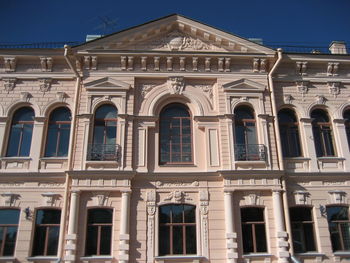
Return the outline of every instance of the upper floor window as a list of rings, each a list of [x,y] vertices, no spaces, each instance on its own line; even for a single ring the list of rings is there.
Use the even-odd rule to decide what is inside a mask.
[[[242,237],[243,239],[243,249],[244,253],[252,253],[267,252],[266,231],[265,229],[264,208],[247,207],[245,208],[241,208]]]
[[[96,208],[94,209],[88,209],[87,225],[86,238],[85,255],[87,256],[102,255],[111,255],[112,226],[113,210],[104,208]]]
[[[196,217],[195,215],[196,207],[192,205],[180,204],[174,204],[170,205],[164,205],[159,207],[159,256],[168,255],[183,255],[196,254]]]
[[[246,106],[240,106],[235,109],[234,114],[234,118],[235,144],[234,146],[235,150],[235,158],[237,161],[260,160],[265,160],[265,150],[263,145],[257,144],[257,140],[256,123],[254,111],[250,107]]]
[[[106,104],[101,106],[96,110],[94,118],[93,131],[93,135],[92,144],[89,145],[88,156],[88,160],[100,160],[98,161],[107,160],[116,160],[118,153],[118,147],[116,143],[117,127],[117,108],[110,104]]]
[[[345,125],[346,129],[347,139],[349,148],[350,150],[350,109],[349,109],[344,112],[343,117],[345,121]]]
[[[294,251],[297,253],[303,253],[312,251],[316,251],[315,242],[314,229],[312,215],[312,209],[309,207],[294,207],[290,209],[290,216],[291,220],[292,232]]]
[[[1,209],[0,212],[0,257],[7,256],[13,256],[15,248],[18,226],[20,211],[16,209]]]
[[[160,160],[160,164],[177,163],[192,163],[192,140],[191,117],[188,108],[181,104],[175,103],[167,106],[161,111],[160,118]]]
[[[328,114],[324,111],[320,109],[316,109],[311,112],[311,118],[313,119],[312,124],[313,130],[313,134],[317,157],[334,156],[335,156],[334,142],[333,137],[331,125]]]
[[[45,153],[45,157],[66,157],[68,153],[69,139],[71,123],[71,114],[69,110],[65,107],[61,107],[54,110],[50,115],[47,134]]]
[[[40,209],[36,211],[35,224],[35,231],[33,245],[33,251],[32,256],[56,256],[57,254],[60,226],[61,210],[55,209]]]
[[[279,111],[278,116],[280,134],[282,145],[283,157],[298,157],[302,156],[300,144],[300,139],[299,134],[298,123],[295,114],[292,110],[287,109],[283,109]]]
[[[344,206],[327,206],[327,216],[329,227],[329,229],[333,251],[350,250],[350,227],[349,214],[348,207]]]
[[[30,151],[32,138],[32,134],[34,122],[34,112],[32,108],[28,107],[24,107],[17,110],[14,114],[12,121],[10,132],[9,141],[7,149],[7,153],[6,156],[11,157],[24,157],[30,155]]]

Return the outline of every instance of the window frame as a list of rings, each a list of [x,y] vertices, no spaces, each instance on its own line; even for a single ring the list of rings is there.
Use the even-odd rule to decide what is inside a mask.
[[[113,241],[114,221],[114,209],[111,207],[105,207],[98,206],[94,207],[88,207],[86,210],[86,221],[85,232],[84,253],[84,257],[101,257],[101,256],[105,257],[111,256],[113,251],[112,248]],[[103,223],[89,224],[89,211],[91,211],[92,210],[109,210],[112,212],[111,223]],[[109,226],[111,227],[110,240],[111,240],[109,250],[110,248],[109,254],[100,254],[101,246],[101,228],[104,226]],[[87,248],[88,242],[87,237],[88,239],[88,230],[89,226],[97,226],[98,228],[98,233],[96,245],[96,254],[92,254],[88,253]]]
[[[72,126],[71,125],[71,120],[67,121],[51,121],[51,117],[54,112],[59,109],[63,108],[67,110],[70,114],[70,118],[72,118],[70,109],[68,107],[64,106],[61,106],[57,107],[50,112],[49,117],[46,133],[46,139],[44,151],[44,157],[47,158],[67,158],[68,156],[69,145],[70,141],[68,141],[67,156],[62,155],[58,155],[59,147],[61,140],[60,141],[61,134],[61,130],[66,130],[65,128],[61,128],[61,125],[65,125],[69,124],[69,134],[70,136]],[[55,155],[53,156],[47,156],[47,154],[48,136],[50,128],[50,125],[56,125],[60,126],[56,129],[58,130],[56,139],[56,143],[55,150],[56,148]]]
[[[115,125],[112,126],[115,127],[116,131],[115,138],[115,144],[117,144],[118,124],[118,109],[114,104],[108,103],[104,103],[95,108],[95,109],[93,117],[93,121],[92,138],[92,144],[95,144],[95,126],[104,127],[103,132],[103,143],[101,144],[107,145],[106,140],[107,139],[106,132],[106,127],[111,126],[106,124],[109,122],[115,122]],[[96,115],[97,111],[103,107],[105,106],[111,106],[115,108],[116,114],[116,118],[106,118],[100,119],[96,118]],[[105,124],[103,125],[97,125],[99,122]]]
[[[268,238],[267,233],[268,235],[267,228],[266,211],[266,207],[262,206],[241,206],[240,209],[240,221],[241,225],[242,241],[242,251],[244,255],[255,254],[265,254],[269,252],[269,247]],[[251,221],[243,222],[242,217],[242,210],[246,209],[250,209],[252,208],[262,210],[263,221]],[[251,235],[253,246],[253,251],[244,251],[244,239],[246,238],[243,233],[243,225],[252,225],[252,237]],[[264,251],[257,251],[258,238],[257,238],[255,230],[255,225],[263,225],[264,227],[264,231],[265,235],[264,239],[266,250]]]
[[[9,129],[8,140],[6,150],[6,157],[12,157],[16,158],[21,157],[29,157],[32,145],[33,136],[33,132],[35,123],[35,110],[31,107],[27,105],[20,107],[15,110],[12,115]],[[18,124],[21,125],[20,128],[20,136],[19,141],[17,147],[17,151],[16,155],[12,156],[9,153],[11,142],[11,137],[13,133],[14,126]],[[20,154],[21,150],[23,147],[22,142],[23,144],[23,137],[25,126],[25,125],[29,125],[27,124],[31,125],[31,135],[28,155],[22,155]],[[26,108],[27,108],[31,110],[33,114],[33,120],[29,121],[18,121],[14,122],[14,118],[19,111]]]
[[[293,224],[298,224],[300,227],[301,225],[301,230],[303,239],[302,246],[304,251],[298,252],[294,251],[297,253],[302,253],[317,252],[317,241],[316,236],[314,219],[313,208],[312,206],[291,206],[293,207],[289,207],[290,224],[291,226],[292,234],[292,238],[294,250],[295,250],[294,240],[295,240],[294,236],[293,235]],[[304,209],[310,209],[311,221],[293,221],[291,217],[292,212],[290,211],[293,209],[299,209],[297,208]],[[303,226],[307,224],[311,224],[312,226],[313,244],[315,249],[313,250],[308,250],[306,249],[305,232],[306,232]]]
[[[283,145],[285,145],[286,144],[282,142],[282,151],[283,157],[288,158],[303,157],[303,148],[301,143],[300,132],[300,127],[296,113],[293,109],[287,108],[282,108],[284,109],[280,109],[277,115],[278,117],[279,128],[281,140],[286,140],[288,147],[288,149],[283,149]],[[298,154],[285,154],[286,150],[288,153],[293,151],[290,150],[292,149],[291,145],[293,145],[293,131],[298,133],[295,135],[298,139],[297,143],[297,147],[299,152],[299,156]],[[280,121],[280,113],[284,113],[284,112],[294,118],[295,120],[293,123],[285,122]],[[286,136],[282,136],[282,132],[281,134],[282,129],[280,128],[286,128],[284,129],[286,132]]]
[[[190,110],[186,104],[181,103],[177,102],[173,102],[166,105],[161,109],[159,116],[159,136],[158,141],[159,165],[163,166],[172,165],[190,165],[194,164],[194,155],[193,150],[194,152],[193,139],[193,130],[192,115]],[[188,119],[189,123],[190,134],[189,139],[190,137],[190,143],[188,143],[190,147],[191,155],[190,153],[191,161],[172,161],[172,146],[170,133],[171,129],[169,126],[169,136],[167,141],[169,145],[169,161],[162,161],[162,151],[161,147],[162,145],[161,141],[162,137],[162,122],[164,119],[168,119],[170,123],[174,119],[180,119],[179,123],[180,131],[179,139],[180,141],[180,159],[184,158],[183,157],[183,142],[182,144],[183,134],[182,132],[184,128],[182,124],[184,120]],[[162,117],[163,112],[169,108],[177,106],[187,111],[189,117],[178,116],[176,117],[166,118]],[[184,126],[187,127],[189,126]]]
[[[58,227],[58,233],[60,232],[61,224],[62,209],[58,207],[41,207],[36,209],[35,210],[34,230],[33,233],[32,251],[31,253],[33,257],[38,257],[45,256],[43,257],[57,256],[58,252],[58,248],[60,240],[59,241],[60,236],[58,234],[57,241],[57,246],[56,250],[57,250],[55,255],[48,255],[47,252],[49,240],[49,233],[50,227]],[[60,211],[59,222],[60,223],[38,224],[36,222],[39,210],[45,210]],[[44,250],[42,254],[40,254],[34,255],[35,244],[38,243],[36,239],[37,227],[45,227],[45,233]]]
[[[17,224],[0,224],[0,229],[2,228],[4,229],[2,239],[3,241],[0,247],[0,257],[9,257],[14,256],[16,249],[18,233],[18,229],[20,221],[20,212],[21,210],[17,208],[4,207],[0,207],[0,212],[4,210],[16,210],[18,213],[18,220]],[[4,249],[6,244],[6,240],[7,228],[10,227],[16,227],[16,236],[15,238],[13,251],[11,255],[4,255]]]
[[[344,110],[343,114],[344,124],[346,132],[347,139],[348,143],[348,148],[350,152],[350,108],[346,108],[348,109]],[[349,115],[347,118],[346,115]]]
[[[157,235],[156,239],[157,243],[156,248],[157,246],[157,252],[158,257],[173,257],[171,256],[182,257],[197,256],[199,251],[198,242],[198,236],[199,232],[200,224],[198,224],[198,216],[197,205],[189,203],[167,203],[165,204],[160,204],[157,208],[158,212],[157,217],[157,229],[156,231]],[[194,223],[190,223],[182,222],[185,220],[185,216],[184,209],[182,209],[182,221],[180,224],[179,222],[161,223],[160,216],[161,216],[160,212],[160,208],[164,206],[191,206],[194,210]],[[185,253],[179,254],[173,254],[174,249],[173,244],[173,226],[182,226],[182,251]],[[195,233],[194,240],[191,241],[192,244],[195,244],[195,253],[191,254],[186,252],[186,226],[195,226]],[[167,241],[169,244],[169,254],[165,254],[161,253],[160,241],[165,242],[165,240],[160,238],[160,230],[161,226],[169,227],[169,240]],[[171,215],[171,221],[173,219]]]
[[[334,252],[340,252],[344,251],[348,252],[350,249],[346,250],[348,249],[344,249],[345,247],[344,239],[340,226],[341,223],[346,223],[350,225],[350,209],[348,205],[342,204],[332,204],[326,206],[326,212],[328,208],[335,207],[340,207],[347,208],[347,215],[348,219],[346,220],[336,220],[332,221],[328,220],[328,216],[327,214],[328,231],[329,229],[330,239],[333,253]],[[332,235],[330,229],[330,222],[333,223],[335,223],[337,227],[337,232],[339,239],[339,243],[341,247],[341,249],[339,250],[335,250],[334,247],[332,239]],[[348,245],[349,247],[350,248],[350,240]]]
[[[244,145],[251,145],[258,144],[257,124],[255,112],[253,108],[251,106],[247,105],[238,105],[234,110],[234,132],[235,144],[238,144],[236,140],[237,140],[237,127],[244,127]],[[244,108],[249,110],[253,117],[252,119],[247,119],[241,118],[243,119],[237,119],[236,116],[236,111],[240,109],[241,108],[245,109]],[[249,126],[252,127],[256,128],[255,129],[255,144],[249,143],[247,132],[247,127],[249,127],[248,123],[249,124],[254,124]]]

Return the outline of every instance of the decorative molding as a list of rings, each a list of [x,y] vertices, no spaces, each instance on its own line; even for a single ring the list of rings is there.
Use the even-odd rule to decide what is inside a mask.
[[[94,194],[93,192],[94,198],[94,202],[96,206],[106,206],[107,204],[107,203],[109,196],[109,192],[95,192]]]
[[[207,72],[211,70],[211,58],[210,57],[206,57],[205,60],[205,71],[207,71]]]
[[[177,181],[173,182],[166,182],[158,181],[154,184],[158,187],[164,187],[162,188],[170,187],[168,188],[178,187],[195,187],[199,186],[199,182],[198,181],[188,182],[181,182]]]
[[[260,194],[254,193],[252,193],[244,197],[246,205],[259,205],[261,204],[261,200],[259,199],[261,199]]]
[[[192,57],[192,67],[193,71],[198,71],[198,57]]]
[[[296,64],[296,73],[303,76],[306,75],[307,66],[308,62],[304,61],[297,61]]]
[[[283,97],[285,105],[286,104],[292,104],[292,101],[295,99],[289,94],[285,94]]]
[[[76,68],[78,71],[82,71],[83,67],[82,59],[79,57],[80,58],[76,58],[75,63]]]
[[[12,91],[15,87],[17,79],[15,78],[3,78],[2,81],[3,79],[5,91],[10,92],[8,91]]]
[[[338,74],[339,63],[331,62],[329,62],[327,68],[327,75],[330,76],[337,76]]]
[[[42,195],[44,199],[44,204],[42,205],[47,206],[53,206],[55,204],[56,200],[58,200],[60,196],[60,195],[55,193],[49,192],[45,193],[40,194]]]
[[[85,69],[90,70],[96,70],[97,68],[97,56],[84,56],[84,65]]]
[[[211,102],[213,102],[213,89],[212,85],[195,85],[195,87],[201,89],[206,95]]]
[[[184,192],[179,190],[175,190],[167,195],[163,200],[163,202],[168,202],[181,203],[187,201],[192,201],[192,199],[188,194]]]
[[[169,90],[171,94],[177,94],[181,95],[184,89],[185,85],[184,78],[182,77],[169,77],[167,83]]]
[[[52,57],[40,57],[41,70],[44,72],[50,72],[52,71],[53,61]]]
[[[203,235],[203,250],[204,256],[208,256],[209,252],[209,242],[208,231],[209,233],[208,226],[208,222],[209,202],[209,194],[208,190],[204,189],[203,189],[199,191],[200,208],[201,224],[201,231]]]
[[[147,69],[147,57],[146,56],[142,56],[141,59],[141,69],[144,71],[148,70]]]
[[[328,82],[328,84],[330,95],[331,93],[334,97],[335,99],[340,93],[340,88],[341,82]]]
[[[6,192],[0,195],[3,197],[4,197],[4,206],[14,206],[15,202],[20,196],[21,195],[9,192]]]
[[[28,102],[32,96],[31,95],[29,92],[21,92],[20,95],[20,101],[24,102]]]
[[[346,193],[345,191],[337,190],[332,190],[328,192],[330,195],[330,197],[331,203],[336,204],[344,204],[346,203],[345,196],[346,198]]]
[[[167,71],[172,71],[173,69],[173,57],[166,57],[166,65]]]
[[[57,100],[60,102],[64,102],[66,98],[68,95],[64,92],[57,92],[56,95]]]
[[[4,61],[5,71],[8,72],[12,72],[16,71],[16,65],[17,61],[16,57],[4,57]]]
[[[127,65],[128,65],[127,69],[128,71],[132,71],[134,68],[134,57],[132,56],[128,56],[127,59]]]
[[[316,100],[315,100],[317,104],[321,104],[324,105],[326,103],[327,99],[322,95],[316,95],[315,98],[316,96]]]
[[[304,99],[305,94],[309,93],[308,92],[308,88],[309,82],[307,81],[297,81],[296,83],[297,91],[302,95],[303,101]]]
[[[40,79],[39,80],[39,87],[40,91],[45,93],[45,92],[49,91],[50,87],[51,89],[52,79],[50,78],[42,78]]]
[[[308,204],[310,193],[306,191],[300,191],[302,190],[293,192],[295,200],[295,203],[298,205],[304,205]]]
[[[267,68],[267,60],[262,58],[254,58],[253,61],[253,72],[262,72],[260,73],[266,72]]]
[[[156,201],[156,194],[155,190],[151,190],[146,193],[147,211],[147,263],[153,263],[154,261],[154,249],[155,243],[154,245],[155,225],[154,227],[155,223]]]
[[[160,69],[160,57],[154,57],[154,69],[155,71],[159,71]]]

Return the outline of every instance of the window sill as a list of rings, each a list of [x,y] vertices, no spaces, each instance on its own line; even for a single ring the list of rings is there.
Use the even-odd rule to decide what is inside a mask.
[[[157,256],[154,258],[156,262],[161,262],[172,261],[177,262],[175,261],[188,262],[199,262],[205,258],[203,256],[189,255],[170,255],[168,256]]]
[[[294,161],[292,160],[297,161],[307,161],[312,159],[308,157],[283,157],[283,159],[288,161],[289,160]]]
[[[335,255],[333,256],[346,257],[350,257],[350,251],[340,251],[332,253]]]
[[[338,157],[330,156],[328,157],[317,157],[318,160],[323,161],[328,161],[326,160],[333,161],[341,161],[346,159],[342,157]]]
[[[4,161],[8,160],[10,161],[15,160],[13,161],[20,160],[26,161],[28,160],[32,160],[32,158],[30,157],[18,157],[14,156],[16,157],[1,157],[0,159],[2,160],[6,160]]]
[[[295,256],[302,257],[322,257],[326,255],[321,253],[315,252],[306,252],[304,253],[295,253]]]
[[[90,256],[80,257],[80,260],[85,261],[100,261],[107,260],[111,260],[114,258],[111,256],[106,255],[108,256]]]
[[[273,255],[272,254],[264,253],[251,253],[247,254],[243,254],[243,256],[241,257],[246,258],[260,258],[273,257]]]
[[[7,256],[9,257],[5,256],[1,256],[0,258],[0,262],[17,262],[17,259],[15,257]]]
[[[44,157],[40,158],[40,160],[45,161],[51,161],[49,160],[56,161],[61,161],[61,160],[63,161],[68,160],[68,157]]]
[[[36,256],[32,257],[28,257],[27,260],[30,261],[58,261],[58,257],[56,256],[51,256],[53,257],[47,256]]]
[[[169,163],[167,164],[159,164],[159,167],[198,167],[193,163]]]

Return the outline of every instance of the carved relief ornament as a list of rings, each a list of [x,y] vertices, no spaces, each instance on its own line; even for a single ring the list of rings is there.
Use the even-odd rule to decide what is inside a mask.
[[[310,195],[309,192],[305,191],[295,191],[294,193],[295,203],[298,205],[305,205],[309,202],[308,201]]]
[[[331,203],[338,204],[345,204],[345,202],[346,192],[339,190],[333,190],[328,192],[330,195]]]
[[[50,88],[52,83],[52,79],[50,78],[41,78],[43,79],[39,79],[39,88],[41,92],[47,92]]]
[[[44,72],[51,72],[52,70],[53,61],[51,57],[40,57],[41,70]]]
[[[15,200],[19,198],[19,195],[14,193],[6,192],[8,193],[4,193],[0,195],[4,198],[4,205],[7,206],[13,206],[15,202]]]
[[[185,86],[184,78],[182,77],[169,77],[167,83],[169,90],[171,94],[177,94],[181,95]]]
[[[184,192],[179,190],[176,190],[170,193],[164,198],[163,202],[168,202],[181,203],[187,201],[192,201],[192,199],[188,194]]]
[[[342,83],[338,82],[328,82],[328,85],[330,94],[331,94],[335,97],[340,94],[340,84]]]
[[[12,91],[15,87],[17,79],[15,78],[3,78],[2,81],[3,79],[5,91],[10,92],[8,91]]]
[[[297,82],[296,83],[297,90],[302,96],[304,100],[304,95],[308,93],[308,88],[309,82],[307,81],[299,81]]]
[[[4,60],[5,71],[8,72],[12,72],[16,70],[16,63],[17,61],[15,57],[5,57]]]

